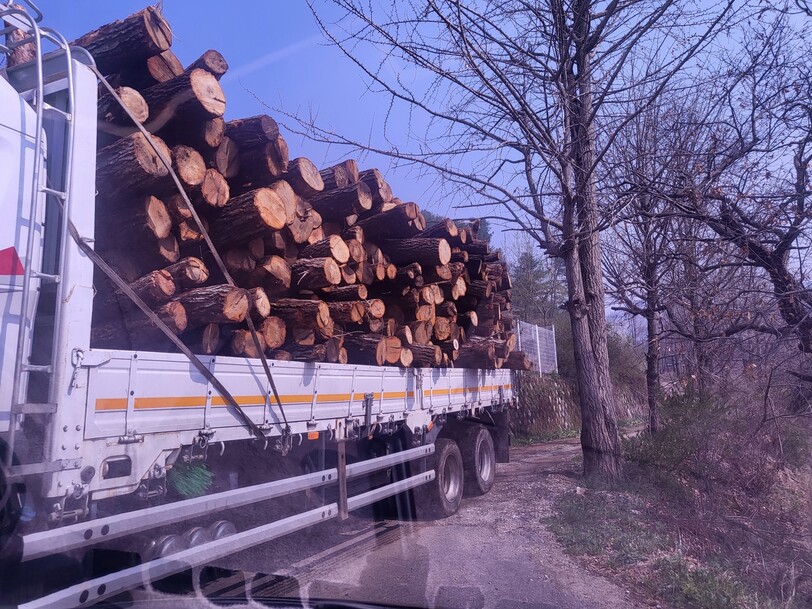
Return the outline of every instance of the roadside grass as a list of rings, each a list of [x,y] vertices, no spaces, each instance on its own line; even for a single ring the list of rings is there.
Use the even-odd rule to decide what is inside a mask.
[[[511,442],[518,446],[528,446],[560,439],[577,437],[580,433],[580,429],[564,428],[542,433],[530,435],[514,435]]]
[[[723,560],[721,552],[693,540],[674,523],[677,519],[662,512],[677,499],[663,496],[662,489],[637,480],[612,490],[581,488],[558,496],[554,501],[554,515],[543,519],[568,553],[582,558],[600,570],[611,574],[640,595],[679,609],[775,609],[801,606],[775,602],[760,595],[748,586],[744,576]]]

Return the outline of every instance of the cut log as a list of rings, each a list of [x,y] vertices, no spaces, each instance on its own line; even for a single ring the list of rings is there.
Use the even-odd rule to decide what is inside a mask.
[[[239,147],[247,150],[261,148],[268,144],[276,141],[280,134],[278,125],[274,119],[266,115],[259,115],[254,117],[235,119],[227,122],[226,127],[226,135],[234,140]]]
[[[411,330],[408,326],[404,326],[398,327],[396,322],[392,318],[391,322],[392,321],[395,326],[395,331],[393,335],[398,337],[401,341],[402,345],[406,346],[410,346],[414,344],[414,340],[413,335]]]
[[[414,357],[412,352],[409,348],[401,347],[399,360],[395,363],[401,367],[411,367],[413,364]]]
[[[283,177],[292,187],[297,194],[308,199],[316,195],[324,190],[324,184],[321,176],[315,165],[308,159],[304,157],[299,157],[289,161],[287,170]]]
[[[122,205],[122,201],[112,198],[98,203],[96,216],[97,226],[96,232],[98,247],[103,250],[117,245],[126,244],[137,244],[141,239],[151,243],[157,239],[168,238],[171,234],[172,222],[169,212],[161,200],[153,196],[149,196],[136,199],[135,203],[130,202],[127,206]]]
[[[304,346],[313,346],[316,342],[316,334],[315,330],[308,328],[293,328],[289,334],[289,343]]]
[[[414,203],[406,203],[388,211],[374,214],[358,221],[358,225],[369,235],[375,235],[376,242],[386,239],[400,239],[413,236],[416,231],[409,223],[419,215],[419,207]]]
[[[334,235],[316,242],[300,250],[299,255],[300,258],[318,258],[331,257],[341,264],[347,263],[349,259],[349,249],[340,236]]]
[[[328,327],[332,322],[327,303],[316,300],[280,299],[271,302],[271,315],[282,318],[291,328],[301,328],[314,329]]]
[[[222,117],[225,110],[225,95],[216,78],[210,73],[201,69],[195,69],[141,91],[149,107],[151,116],[150,124],[160,128],[176,117],[181,117],[184,121],[196,119],[202,122],[211,118]]]
[[[364,314],[370,318],[377,319],[383,318],[386,312],[386,307],[384,301],[379,299],[371,299],[363,301]]]
[[[292,354],[288,351],[280,349],[270,351],[269,357],[277,361],[293,361]]]
[[[441,348],[435,345],[425,344],[414,344],[409,347],[413,357],[413,366],[418,367],[432,367],[439,366],[442,361],[442,352]]]
[[[348,249],[349,261],[354,264],[360,263],[366,260],[366,255],[362,243],[354,239],[344,241]]]
[[[454,302],[448,301],[440,303],[436,303],[437,305],[436,311],[437,315],[450,318],[456,318],[458,314],[457,308]]]
[[[430,322],[418,321],[416,322],[410,322],[407,327],[411,330],[414,344],[421,345],[428,345],[431,340],[433,332],[433,326]]]
[[[223,255],[223,261],[226,268],[229,272],[238,276],[243,277],[249,274],[256,268],[256,260],[252,257],[248,251],[240,248],[228,250]]]
[[[393,197],[391,188],[378,169],[367,169],[359,172],[359,179],[367,185],[371,193],[373,201],[373,205],[379,206],[385,202],[390,201]]]
[[[250,331],[242,329],[237,329],[232,332],[228,348],[229,354],[235,356],[251,358],[259,358],[261,353],[265,351],[265,345],[264,340],[261,334],[257,333],[257,337],[259,344],[259,349]]]
[[[452,333],[451,320],[445,317],[436,317],[433,326],[433,336],[439,341],[443,341],[449,339]]]
[[[217,216],[211,219],[210,224],[212,239],[220,246],[226,247],[240,245],[256,237],[262,236],[270,229],[280,229],[286,225],[284,204],[275,192],[266,188],[261,188],[230,199],[229,204],[221,208]]]
[[[212,168],[208,168],[205,172],[203,179],[199,186],[195,187],[192,191],[193,202],[200,202],[205,205],[204,209],[214,208],[215,209],[224,207],[230,202],[230,188],[226,179],[220,172]]]
[[[169,300],[176,293],[176,285],[170,273],[164,270],[156,270],[130,283],[129,286],[149,307],[153,309]],[[136,314],[136,308],[127,295],[115,289],[113,285],[106,282],[96,282],[100,289],[93,301],[94,314],[94,322],[97,323],[101,320],[115,318],[123,314]]]
[[[97,114],[100,122],[99,127],[103,131],[107,123],[129,127],[132,126],[132,121],[119,102],[108,93],[100,95],[97,104]],[[132,88],[124,86],[115,90],[124,105],[137,120],[142,123],[146,121],[149,116],[149,107],[142,95]]]
[[[325,191],[344,188],[359,181],[359,174],[356,161],[350,159],[328,168],[324,169],[319,172],[323,181]]]
[[[137,70],[135,65],[127,71],[127,80],[132,86],[140,89],[147,88],[152,85],[167,81],[183,73],[184,69],[181,63],[175,54],[169,49],[150,57],[143,63],[144,69],[142,72]]]
[[[138,132],[121,139],[103,148],[97,153],[96,176],[97,188],[102,198],[117,196],[131,197],[138,194],[150,194],[161,190],[161,184],[167,182],[168,170],[152,146],[143,134]],[[168,162],[171,158],[170,150],[158,136],[151,136],[153,143]]]
[[[345,336],[344,346],[348,353],[351,362],[359,364],[383,365],[386,363],[388,350],[386,338],[376,334],[364,334],[358,335],[350,334]]]
[[[265,257],[265,245],[264,236],[252,239],[246,243],[246,249],[253,258],[258,261]]]
[[[362,182],[357,182],[348,186],[324,191],[311,197],[310,201],[313,206],[322,216],[326,221],[338,221],[355,212],[372,209],[372,197],[368,187]]]
[[[323,289],[319,296],[324,300],[329,301],[349,301],[366,300],[368,296],[368,291],[366,286],[361,283],[352,285],[333,287]]]
[[[209,272],[203,261],[195,257],[186,257],[171,265],[163,269],[171,275],[179,289],[186,289],[194,287],[206,282],[209,277]]]
[[[176,226],[175,233],[181,247],[193,243],[199,243],[204,241],[204,237],[200,227],[193,219],[180,221]],[[201,218],[202,227],[208,232],[209,228],[208,222],[205,218]]]
[[[449,240],[458,236],[459,232],[457,226],[452,220],[445,218],[428,227],[419,234],[420,237],[435,237],[442,238]]]
[[[357,241],[363,245],[365,241],[365,237],[363,229],[359,226],[355,225],[356,226],[348,226],[342,233],[342,237],[346,240],[353,240]]]
[[[347,355],[346,351],[343,347],[344,338],[343,337],[334,337],[329,339],[324,343],[325,347],[325,361],[333,363],[347,363]]]
[[[279,178],[288,170],[289,154],[287,143],[281,135],[259,148],[246,147],[231,135],[227,123],[226,134],[237,142],[240,153],[239,157],[240,169],[239,174],[235,177],[236,183],[242,184],[244,188],[248,188],[267,185]]]
[[[456,361],[457,365],[461,367],[485,369],[489,369],[494,367],[496,358],[494,346],[492,342],[485,340],[474,342],[469,342],[459,348],[459,356]]]
[[[256,287],[249,289],[252,305],[251,310],[252,320],[256,323],[262,323],[262,321],[270,315],[270,302],[267,294],[262,287]]]
[[[206,355],[212,355],[218,353],[223,345],[223,340],[221,334],[219,324],[210,323],[182,334],[182,340],[191,348],[193,352]]]
[[[116,73],[126,71],[127,66],[143,61],[170,48],[172,41],[171,29],[158,8],[150,6],[124,19],[103,26],[76,39],[70,45],[84,48],[92,55],[99,70],[104,74]]]
[[[302,244],[306,243],[311,233],[316,227],[317,221],[315,217],[315,212],[310,204],[300,197],[296,197],[295,202],[295,212],[291,221],[289,219],[286,229],[294,243],[298,244]]]
[[[287,350],[290,354],[293,361],[312,362],[323,362],[327,361],[327,348],[325,344],[318,344],[311,346],[292,346],[287,347]]]
[[[450,247],[445,239],[427,238],[412,238],[400,240],[390,239],[380,241],[379,245],[395,264],[406,264],[417,261],[424,266],[446,265],[450,260]]]
[[[344,325],[352,325],[361,323],[364,317],[365,311],[364,306],[361,302],[345,301],[327,302],[331,317],[337,322]]]
[[[240,150],[234,140],[224,135],[215,149],[209,152],[206,159],[208,166],[217,170],[227,179],[231,179],[238,175],[240,168]]]
[[[132,314],[125,317],[123,323],[119,320],[98,324],[91,325],[91,344],[97,348],[123,349],[130,350],[152,350],[157,346],[161,350],[166,350],[168,341],[162,331],[148,318],[138,310]],[[180,334],[187,329],[187,318],[185,309],[180,303],[172,301],[158,308],[155,313],[174,334]]]
[[[307,240],[307,245],[312,245],[326,238],[323,228],[319,226],[312,231]]]
[[[261,287],[265,289],[267,293],[276,296],[286,293],[291,284],[291,270],[289,265],[285,259],[275,255],[271,255],[260,260],[250,275],[246,285],[253,287]]]
[[[421,265],[418,263],[414,262],[401,267],[398,270],[398,277],[411,282],[417,277],[422,275],[423,271]]]
[[[202,69],[207,71],[213,75],[218,81],[227,71],[229,66],[223,56],[217,50],[207,50],[203,55],[190,64],[186,69],[187,72],[196,69]]]
[[[257,330],[262,334],[267,349],[274,350],[282,346],[285,342],[287,335],[285,322],[281,318],[274,316],[268,316],[262,322]]]
[[[210,323],[227,323],[242,322],[248,313],[250,306],[250,295],[246,290],[225,285],[217,285],[193,289],[176,296],[172,301],[181,303],[185,307],[190,326],[194,327]]]
[[[341,285],[345,286],[357,284],[357,276],[355,270],[347,264],[340,266],[341,274],[342,278],[340,286]]]
[[[291,266],[291,286],[298,290],[310,290],[332,286],[336,286],[340,283],[342,278],[340,268],[333,258],[322,257],[324,258],[300,259],[294,262]]]
[[[206,174],[206,165],[204,160],[200,153],[192,147],[184,145],[176,145],[171,151],[173,168],[181,182],[188,190],[203,184],[202,183]],[[172,190],[176,192],[174,182],[171,185]]]

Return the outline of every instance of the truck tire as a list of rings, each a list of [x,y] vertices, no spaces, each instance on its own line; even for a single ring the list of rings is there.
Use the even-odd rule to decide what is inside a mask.
[[[417,513],[418,517],[439,518],[444,518],[455,514],[459,509],[463,495],[465,477],[462,456],[459,448],[453,440],[442,438],[435,440],[435,452],[430,463],[435,472],[435,480],[416,489],[415,497],[417,505]]]
[[[465,489],[467,494],[474,496],[483,495],[489,492],[494,485],[496,466],[496,457],[494,444],[490,433],[484,426],[478,425],[468,430],[461,440],[461,450],[465,474]]]

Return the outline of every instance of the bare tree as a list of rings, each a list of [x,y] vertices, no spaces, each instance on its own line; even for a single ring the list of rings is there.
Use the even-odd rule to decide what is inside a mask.
[[[314,139],[384,154],[438,173],[471,205],[488,207],[492,218],[510,222],[526,230],[550,255],[563,260],[568,288],[567,310],[570,316],[583,423],[581,436],[585,474],[615,481],[622,471],[608,364],[603,271],[601,267],[601,213],[595,177],[607,151],[615,145],[616,134],[631,118],[623,113],[623,104],[645,88],[652,105],[675,76],[685,69],[736,14],[731,1],[720,7],[690,10],[683,4],[670,0],[547,1],[404,0],[382,6],[358,0],[333,0],[344,16],[331,25],[318,19],[328,38],[362,69],[375,89],[390,97],[393,107],[405,106],[410,118],[407,134],[402,123],[388,122],[383,143],[354,141],[305,119],[303,132]],[[326,13],[311,5],[317,18]]]

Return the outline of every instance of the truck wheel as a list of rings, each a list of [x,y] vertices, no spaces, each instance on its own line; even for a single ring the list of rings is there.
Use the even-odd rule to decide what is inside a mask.
[[[435,450],[433,462],[435,473],[435,479],[429,483],[417,488],[415,494],[418,507],[418,516],[426,515],[431,518],[444,518],[452,515],[458,511],[463,497],[464,479],[464,473],[463,462],[459,447],[453,440],[440,438],[435,441]]]
[[[465,490],[471,495],[483,495],[491,490],[495,479],[496,459],[494,443],[490,433],[485,427],[479,425],[467,431],[461,442],[461,450],[465,473]]]

